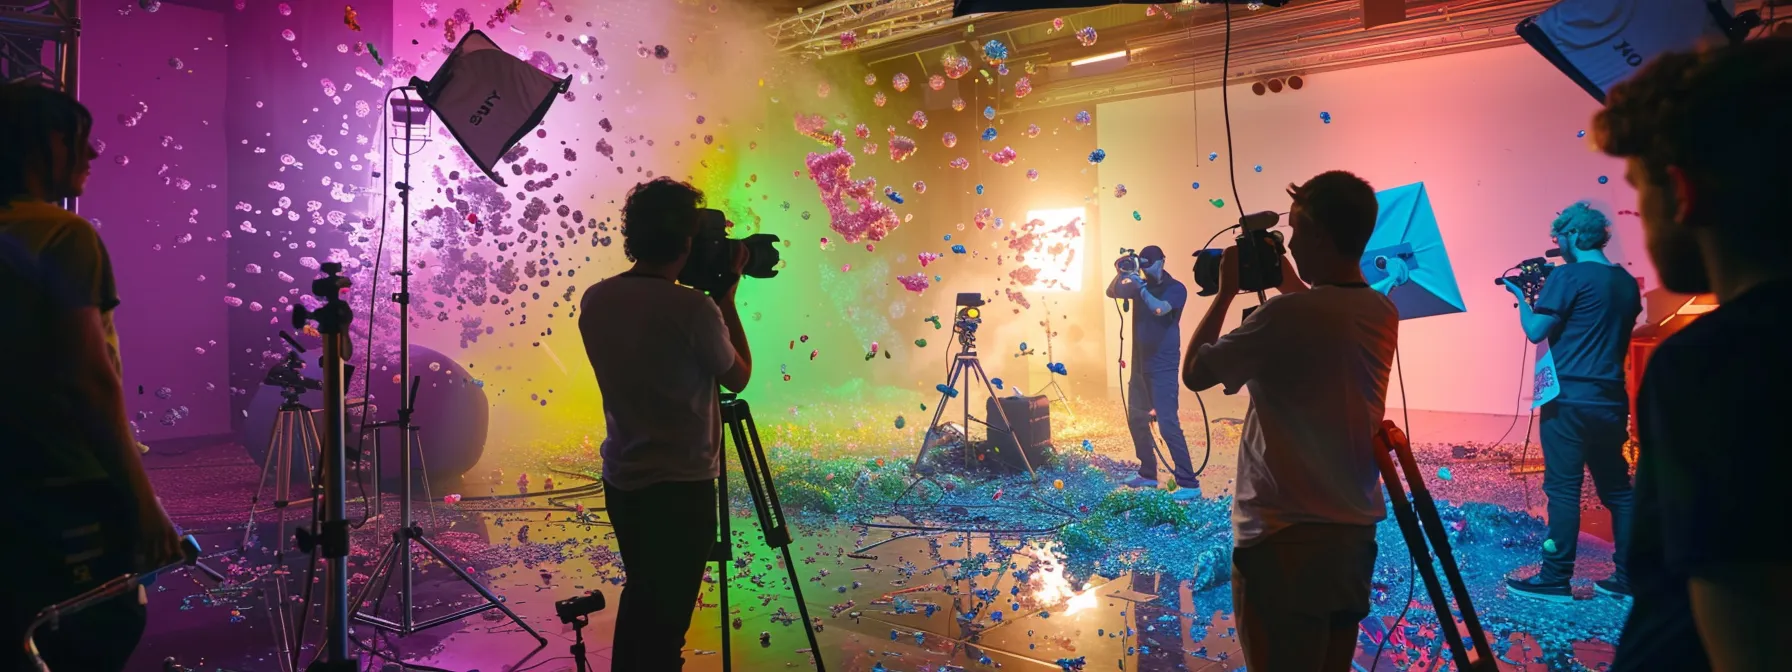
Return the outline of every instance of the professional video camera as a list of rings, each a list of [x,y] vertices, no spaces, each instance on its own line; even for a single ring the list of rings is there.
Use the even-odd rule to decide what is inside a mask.
[[[1548,275],[1558,266],[1548,261],[1548,258],[1561,258],[1560,248],[1551,248],[1545,252],[1545,256],[1527,259],[1520,262],[1499,277],[1494,279],[1495,285],[1504,286],[1507,280],[1519,286],[1528,303],[1534,303]]]
[[[1114,266],[1117,272],[1123,274],[1129,274],[1138,273],[1145,263],[1135,250],[1123,247],[1120,251],[1121,256],[1115,260]]]
[[[680,283],[702,290],[712,292],[722,291],[740,279],[732,273],[731,264],[737,247],[745,247],[748,252],[748,259],[741,275],[759,278],[771,278],[779,274],[775,268],[781,259],[775,244],[781,240],[776,235],[765,233],[755,234],[743,239],[727,239],[727,222],[723,212],[708,208],[699,210],[699,226],[692,242],[690,256],[678,279]]]
[[[1282,261],[1285,251],[1282,232],[1269,230],[1279,222],[1280,214],[1272,212],[1260,212],[1240,217],[1240,224],[1228,228],[1237,228],[1242,231],[1234,241],[1238,251],[1239,289],[1246,292],[1262,291],[1280,286],[1283,279]],[[1196,258],[1192,272],[1199,288],[1198,296],[1212,296],[1218,292],[1221,261],[1223,250],[1208,248],[1193,253]]]

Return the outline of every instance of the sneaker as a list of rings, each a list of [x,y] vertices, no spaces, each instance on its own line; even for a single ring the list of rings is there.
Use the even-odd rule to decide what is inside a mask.
[[[1202,490],[1197,486],[1195,487],[1180,487],[1171,493],[1171,497],[1174,501],[1181,502],[1188,502],[1198,500],[1202,498]]]
[[[1596,592],[1619,599],[1632,599],[1632,591],[1626,580],[1611,578],[1596,581],[1594,585]]]
[[[1557,583],[1545,582],[1534,576],[1523,580],[1515,579],[1508,579],[1506,583],[1508,593],[1515,595],[1529,598],[1562,603],[1571,603],[1573,598],[1569,582],[1565,581]]]
[[[1155,479],[1146,478],[1142,476],[1136,476],[1131,479],[1124,481],[1121,485],[1134,488],[1156,488],[1160,486],[1159,482]]]

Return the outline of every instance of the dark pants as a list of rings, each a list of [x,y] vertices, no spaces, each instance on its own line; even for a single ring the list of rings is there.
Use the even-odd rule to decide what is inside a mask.
[[[718,536],[718,509],[715,481],[659,483],[636,491],[623,491],[605,481],[608,513],[614,528],[627,579],[617,609],[612,665],[615,670],[680,670],[683,664],[681,653],[701,588],[703,571]]]
[[[1150,429],[1151,412],[1155,410],[1158,428],[1173,463],[1173,475],[1179,487],[1198,488],[1199,483],[1193,470],[1188,447],[1178,416],[1178,398],[1181,387],[1179,371],[1172,369],[1148,370],[1142,368],[1133,372],[1128,387],[1128,425],[1135,447],[1135,453],[1141,465],[1139,471],[1140,476],[1151,479],[1157,478],[1158,464],[1154,440]]]
[[[1633,508],[1632,483],[1622,449],[1628,437],[1627,409],[1617,406],[1565,404],[1553,401],[1545,405],[1541,411],[1540,431],[1545,467],[1543,489],[1547,497],[1548,539],[1553,542],[1554,550],[1543,549],[1543,565],[1539,579],[1550,582],[1566,581],[1573,576],[1581,517],[1581,492],[1585,472],[1591,472],[1599,500],[1610,511],[1614,537],[1615,579],[1625,579]]]
[[[128,498],[101,482],[27,493],[13,491],[0,496],[0,509],[9,513],[0,523],[0,538],[11,544],[0,555],[0,613],[4,613],[4,645],[12,651],[3,670],[35,670],[22,651],[24,633],[33,617],[42,609],[80,594],[135,570],[131,551],[134,510]],[[42,657],[51,670],[113,671],[124,670],[145,629],[146,612],[135,590],[73,615],[61,617],[59,627],[40,627],[35,639]]]
[[[1377,551],[1374,526],[1327,524],[1298,524],[1276,532],[1248,547],[1234,549],[1232,584],[1235,622],[1248,669],[1252,672],[1344,672],[1351,669],[1361,621],[1368,616],[1371,582]]]

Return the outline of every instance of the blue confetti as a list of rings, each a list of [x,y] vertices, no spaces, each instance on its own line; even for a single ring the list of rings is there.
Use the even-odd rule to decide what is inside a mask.
[[[1322,111],[1320,114],[1320,118],[1324,124],[1328,124],[1332,122],[1332,117],[1329,112]]]
[[[1076,123],[1080,125],[1086,125],[1091,123],[1091,116],[1089,112],[1085,110],[1078,112],[1074,117]]]
[[[956,244],[951,247],[951,251],[956,254],[966,254],[966,248],[961,244]]]
[[[1107,156],[1105,150],[1098,148],[1090,153],[1088,157],[1089,164],[1100,164]]]
[[[1450,481],[1453,480],[1453,475],[1451,471],[1448,467],[1440,467],[1437,473],[1439,478],[1446,481]]]
[[[984,55],[987,60],[993,63],[998,63],[1004,60],[1008,57],[1008,49],[1003,43],[997,40],[990,40],[984,44]]]
[[[904,204],[904,199],[900,195],[900,194],[894,191],[889,191],[885,194],[890,200],[897,204]]]
[[[1598,181],[1601,184],[1607,184],[1609,180],[1608,176],[1601,175],[1603,176],[1599,176]]]
[[[1001,378],[994,378],[989,381],[997,389],[1004,389],[1004,384]]]
[[[986,106],[985,110],[983,111],[983,115],[986,119],[993,120],[996,113],[995,109],[991,106]]]
[[[997,136],[997,130],[992,127],[988,127],[983,131],[981,136],[982,140],[987,141],[994,140]]]
[[[1577,137],[1583,137],[1583,139],[1586,135],[1586,131],[1585,130],[1581,130],[1577,132]]]
[[[1200,187],[1200,183],[1198,182],[1195,182],[1191,183],[1191,188],[1194,189],[1199,189]]]
[[[1047,367],[1049,371],[1058,375],[1067,375],[1067,367],[1061,362],[1052,362],[1054,363],[1049,363]]]
[[[933,279],[935,283],[942,282],[943,278],[939,275],[936,274]]]
[[[952,234],[945,234],[944,236],[944,240],[949,242],[952,238]]]
[[[1254,166],[1254,171],[1260,173],[1263,171],[1263,166],[1259,164]]]
[[[950,398],[956,398],[958,395],[958,391],[954,388],[942,383],[936,385],[936,390]]]
[[[1211,161],[1216,161],[1219,156],[1217,152],[1210,152],[1207,158]]]
[[[1142,221],[1142,215],[1136,210],[1131,213],[1133,218],[1136,221]]]
[[[985,188],[983,184],[979,184],[975,186],[975,190],[978,195],[984,194]]]
[[[1092,441],[1088,439],[1084,439],[1082,443],[1082,448],[1086,451],[1092,452],[1094,450],[1093,446]]]

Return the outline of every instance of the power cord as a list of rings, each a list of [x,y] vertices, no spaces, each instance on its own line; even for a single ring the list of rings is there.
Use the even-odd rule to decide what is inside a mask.
[[[1493,443],[1492,447],[1497,448],[1510,433],[1517,423],[1519,410],[1522,410],[1522,404],[1524,392],[1525,364],[1530,343],[1527,339],[1521,339],[1522,343],[1520,360],[1518,370],[1518,382],[1515,396],[1513,420],[1500,438]]]
[[[1117,336],[1120,342],[1120,360],[1121,366],[1117,366],[1116,373],[1123,405],[1123,412],[1130,418],[1130,404],[1127,393],[1127,389],[1130,382],[1123,364],[1125,360],[1125,314],[1120,308],[1120,300],[1115,299],[1116,314],[1121,318]],[[1194,470],[1193,475],[1196,479],[1203,473],[1210,460],[1211,454],[1211,421],[1198,391],[1195,395],[1203,417],[1202,425],[1205,432],[1204,455],[1201,467]],[[1169,464],[1174,475],[1174,462],[1167,459],[1158,438],[1152,435],[1153,450],[1162,464]]]
[[[1231,3],[1225,1],[1225,30],[1221,82],[1222,104],[1227,143],[1227,156],[1231,187],[1234,194],[1234,204],[1239,211],[1242,218],[1245,214],[1239,195],[1236,179],[1236,172],[1232,132],[1230,124],[1228,84],[1231,40],[1232,36]]]

